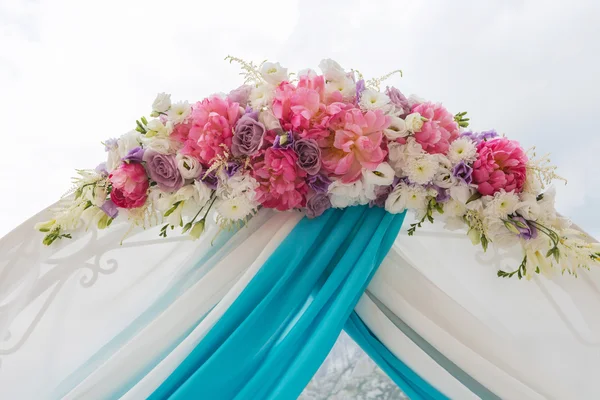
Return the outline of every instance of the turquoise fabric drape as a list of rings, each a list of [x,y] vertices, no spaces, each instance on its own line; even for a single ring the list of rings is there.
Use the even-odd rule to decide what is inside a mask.
[[[438,399],[442,400],[447,398],[425,381],[388,350],[372,333],[356,313],[357,312],[353,312],[348,319],[344,327],[344,329],[349,335],[404,392],[411,399]]]
[[[303,219],[269,258],[238,298],[192,352],[152,395],[150,399],[192,399],[294,399],[300,394],[329,352],[374,273],[396,239],[405,215],[392,215],[379,208],[352,207],[342,210],[330,210],[315,220]],[[433,399],[437,392],[424,381],[419,381],[425,388],[422,393],[431,393]]]

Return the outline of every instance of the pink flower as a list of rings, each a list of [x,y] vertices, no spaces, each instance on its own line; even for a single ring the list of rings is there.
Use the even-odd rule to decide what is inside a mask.
[[[123,163],[109,175],[109,179],[112,184],[112,190],[110,195],[111,199],[118,207],[125,208],[136,208],[142,206],[146,200],[149,183],[145,168],[139,163]]]
[[[191,117],[192,125],[183,149],[182,153],[195,156],[204,164],[207,165],[217,156],[222,154],[231,147],[234,125],[241,116],[242,111],[238,104],[217,96],[213,96],[197,103],[193,108]]]
[[[345,111],[342,115],[334,135],[321,141],[323,158],[322,163],[324,170],[341,178],[342,182],[349,183],[358,180],[361,175],[362,168],[373,170],[383,161],[387,153],[382,147],[383,130],[389,126],[390,118],[384,115],[381,110],[371,111],[365,113],[355,108]]]
[[[302,75],[297,87],[287,82],[282,82],[276,89],[273,104],[274,115],[279,119],[284,130],[298,133],[300,137],[318,139],[329,135],[329,125],[332,119],[347,107],[341,102],[343,96],[339,93],[326,97],[324,76],[314,76]]]
[[[415,133],[415,139],[423,148],[427,152],[433,154],[443,154],[447,153],[450,143],[457,139],[460,133],[458,124],[454,120],[453,115],[449,112],[440,104],[435,104],[428,102],[413,106],[411,113],[418,113],[428,120],[424,122],[420,131]]]
[[[297,156],[292,149],[280,149],[268,148],[262,157],[258,157],[259,161],[254,164],[253,176],[259,182],[260,186],[256,189],[257,199],[262,205],[268,208],[273,208],[282,211],[306,206],[306,196],[308,189],[305,180],[306,172],[301,169],[297,166]]]
[[[170,136],[173,139],[181,143],[185,143],[188,139],[189,132],[193,124],[189,121],[184,122],[186,123],[181,123],[174,125],[173,130]]]
[[[478,191],[483,195],[491,195],[503,189],[507,192],[514,191],[518,193],[521,191],[526,180],[526,165],[528,158],[518,142],[504,138],[500,138],[481,142],[477,148],[478,158],[473,165],[473,183],[478,184]]]

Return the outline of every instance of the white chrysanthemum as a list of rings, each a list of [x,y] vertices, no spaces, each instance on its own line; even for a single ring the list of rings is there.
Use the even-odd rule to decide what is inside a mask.
[[[389,140],[393,141],[399,138],[408,136],[408,131],[404,120],[398,117],[394,116],[390,116],[390,124],[388,128],[384,130],[384,134]]]
[[[179,153],[176,156],[177,165],[180,173],[184,179],[197,179],[202,171],[202,166],[197,158]]]
[[[253,87],[249,97],[250,105],[254,110],[258,110],[270,104],[272,100],[274,91],[274,87],[272,85],[264,84],[260,84],[259,86]]]
[[[266,62],[261,65],[260,71],[259,71],[264,80],[268,83],[272,85],[277,85],[282,82],[288,80],[287,68],[282,67],[279,63]]]
[[[327,81],[337,81],[341,80],[346,77],[346,73],[341,65],[335,61],[331,59],[324,59],[319,63],[319,67],[323,73],[323,75]]]
[[[191,113],[191,106],[187,101],[179,102],[178,103],[172,104],[171,108],[168,110],[167,115],[170,121],[175,124],[184,122],[188,118]]]
[[[423,185],[431,182],[438,172],[439,164],[435,156],[424,154],[409,161],[405,169],[406,175],[411,182]]]
[[[486,217],[494,219],[505,218],[509,215],[515,212],[520,201],[518,195],[513,192],[500,191],[494,194],[494,196],[486,196],[484,199],[485,210],[484,212]]]
[[[258,188],[259,184],[253,177],[248,174],[238,173],[231,177],[229,177],[222,171],[219,175],[219,179],[220,183],[217,190],[217,197],[226,199],[238,197],[244,195],[250,200],[254,200],[255,193],[255,189]]]
[[[162,113],[166,113],[169,109],[171,107],[171,103],[170,94],[163,93],[159,93],[155,99],[152,105],[152,116],[155,117]]]
[[[371,89],[367,89],[362,92],[359,104],[362,109],[367,110],[376,110],[378,109],[385,110],[389,107],[390,101],[389,97],[385,94]]]
[[[330,196],[332,207],[337,208],[343,208],[356,205],[365,205],[376,198],[374,185],[370,185],[360,180],[347,184],[341,182],[341,180],[335,180],[329,187],[328,192]]]
[[[386,201],[385,206],[386,211],[393,213],[400,213],[407,209],[414,210],[418,212],[427,209],[427,201],[428,191],[421,186],[415,185],[408,185],[404,183],[399,183],[389,195]]]
[[[244,219],[255,211],[256,207],[256,203],[252,201],[246,196],[243,195],[227,199],[220,200],[215,207],[218,214],[219,214],[224,218],[230,221],[238,221]]]
[[[477,150],[474,142],[470,139],[466,137],[462,137],[452,142],[450,145],[448,153],[448,157],[451,162],[455,164],[459,163],[460,161],[464,161],[468,163],[473,162],[477,159]]]
[[[406,176],[405,170],[409,162],[413,159],[419,157],[424,154],[422,146],[413,139],[415,138],[409,137],[405,145],[395,142],[388,143],[389,158],[389,162],[396,173],[397,176]]]
[[[388,163],[384,162],[378,165],[373,171],[364,169],[362,172],[363,176],[363,181],[368,185],[373,185],[386,186],[392,184],[395,176],[395,173],[391,166]]]
[[[338,80],[328,81],[326,85],[326,93],[330,94],[336,92],[340,92],[344,100],[351,100],[355,96],[356,92],[356,86],[354,80],[348,77],[344,76]]]

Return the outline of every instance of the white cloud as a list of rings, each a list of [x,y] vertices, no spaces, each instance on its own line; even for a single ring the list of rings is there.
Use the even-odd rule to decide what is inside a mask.
[[[589,231],[600,225],[600,213],[595,209],[600,192],[595,168],[598,149],[595,114],[600,102],[600,83],[596,75],[600,67],[598,46],[600,6],[592,0],[569,3],[542,0],[481,2],[475,1],[335,1],[309,0],[285,2],[275,0],[247,2],[121,1],[86,2],[71,0],[0,0],[0,113],[3,117],[0,136],[4,151],[0,160],[1,203],[0,212],[0,236],[67,191],[73,168],[92,167],[105,156],[99,142],[128,130],[139,116],[149,113],[149,105],[158,91],[172,92],[174,99],[197,100],[213,92],[227,91],[240,83],[236,68],[222,61],[227,53],[258,61],[273,59],[294,70],[316,66],[322,57],[336,58],[345,68],[356,68],[368,76],[377,76],[401,67],[405,77],[390,81],[404,91],[442,102],[453,111],[468,110],[475,129],[495,128],[523,142],[525,146],[536,144],[540,152],[552,152],[563,173],[571,180],[568,193],[561,189],[558,206]]]

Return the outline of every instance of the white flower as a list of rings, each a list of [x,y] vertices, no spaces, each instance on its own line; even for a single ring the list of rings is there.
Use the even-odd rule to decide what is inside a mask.
[[[442,218],[445,222],[445,229],[454,230],[463,228],[465,225],[463,218],[467,211],[467,208],[464,203],[463,203],[451,198],[450,200],[444,203],[443,207],[444,213],[442,214]]]
[[[124,134],[117,140],[116,145],[109,150],[106,165],[107,171],[111,172],[121,164],[121,159],[127,155],[129,151],[135,148],[140,146],[143,137],[138,131],[133,130]]]
[[[362,92],[359,104],[362,109],[367,110],[375,110],[379,109],[386,110],[389,108],[390,101],[389,97],[385,94],[371,89],[367,89]]]
[[[324,59],[320,62],[319,67],[323,73],[323,75],[327,81],[339,81],[346,77],[346,73],[342,67],[335,61],[331,59]]]
[[[177,152],[181,147],[183,145],[179,142],[168,137],[160,136],[155,136],[150,138],[142,138],[142,140],[146,149],[150,149],[162,154],[173,154]]]
[[[256,208],[256,204],[250,200],[245,196],[239,196],[228,199],[225,199],[218,202],[216,206],[216,211],[224,218],[231,221],[237,221],[245,218],[254,212]]]
[[[468,163],[473,162],[477,159],[477,151],[476,147],[474,143],[470,138],[463,137],[451,142],[448,153],[448,157],[451,162],[455,164],[459,163],[460,161],[464,161]]]
[[[369,185],[360,180],[347,184],[341,182],[341,180],[335,180],[329,187],[330,200],[333,208],[343,208],[356,205],[364,205],[369,203],[369,201],[374,200],[376,197],[373,185]]]
[[[393,141],[399,138],[408,136],[408,131],[404,120],[398,117],[394,116],[390,116],[391,123],[388,128],[384,130],[384,134],[389,140]]]
[[[427,154],[424,154],[419,157],[412,159],[407,165],[405,169],[406,175],[411,182],[423,185],[431,182],[438,171],[439,164],[435,156]]]
[[[450,162],[444,155],[437,154],[436,156],[439,163],[437,172],[432,182],[439,187],[447,189],[458,184],[458,179],[453,175],[452,171],[452,167]]]
[[[415,105],[420,104],[426,102],[426,100],[425,99],[413,94],[412,94],[408,97],[407,101],[408,100],[410,108],[411,108]]]
[[[252,89],[249,97],[250,105],[254,110],[258,110],[270,104],[273,97],[274,87],[270,85],[266,84],[260,84]]]
[[[171,103],[170,94],[163,93],[159,93],[155,99],[152,105],[152,117],[156,117],[162,113],[166,113],[169,109],[171,107]]]
[[[386,201],[385,206],[386,211],[394,214],[402,212],[407,209],[410,209],[418,211],[422,211],[427,208],[428,194],[427,190],[418,185],[408,185],[404,183],[399,183],[389,195]]]
[[[176,158],[178,169],[184,179],[193,179],[198,178],[202,170],[202,166],[197,158],[179,153],[176,156]]]
[[[281,129],[281,125],[278,118],[269,110],[264,110],[260,112],[259,117],[259,121],[264,125],[267,130],[270,130]]]
[[[147,129],[146,137],[161,136],[169,136],[172,131],[172,123],[169,121],[166,126],[160,119],[154,119],[149,121],[146,127]]]
[[[254,200],[255,196],[255,189],[259,187],[259,183],[254,178],[248,174],[244,174],[239,172],[229,178],[224,171],[221,171],[219,175],[219,180],[220,184],[218,185],[217,194],[218,197],[228,199],[238,197],[244,195],[250,200]]]
[[[413,137],[409,137],[406,144],[403,145],[396,142],[392,142],[388,144],[389,158],[389,163],[395,171],[397,176],[405,176],[405,170],[410,162],[415,158],[420,156],[424,153],[421,145],[415,141]]]
[[[301,70],[298,73],[298,77],[303,77],[305,76],[310,79],[315,77],[319,75],[313,70],[309,68]]]
[[[540,206],[537,201],[536,195],[528,193],[521,193],[520,196],[521,201],[517,207],[516,211],[522,216],[526,219],[531,220],[537,220],[540,212]]]
[[[412,113],[406,116],[405,121],[406,128],[411,132],[420,132],[421,129],[424,122],[424,119],[419,112],[416,113]]]
[[[527,258],[526,265],[526,275],[529,280],[535,273],[539,267],[539,272],[543,275],[547,277],[552,276],[554,271],[552,267],[553,264],[551,259],[545,257],[545,252],[541,252],[530,247],[531,244],[533,244],[531,240],[527,241],[525,249],[525,254]]]
[[[355,97],[356,91],[356,86],[354,80],[348,77],[344,76],[338,80],[334,80],[326,82],[326,93],[329,94],[336,92],[340,92],[344,100],[350,100]]]
[[[107,190],[109,186],[101,184],[97,184],[95,185],[86,187],[85,194],[86,199],[90,201],[95,206],[100,207],[106,202],[107,194],[108,196]]]
[[[266,62],[262,64],[260,69],[260,73],[266,82],[272,85],[277,85],[283,81],[288,80],[287,68],[283,68],[279,63]]]
[[[175,124],[184,122],[188,118],[191,113],[191,105],[186,101],[182,101],[184,102],[179,102],[172,105],[170,109],[167,113],[168,118]]]
[[[513,192],[506,192],[502,190],[499,192],[495,193],[493,197],[487,195],[484,199],[485,211],[486,216],[494,219],[505,218],[509,215],[515,212],[519,203],[519,196]]]
[[[523,188],[523,192],[530,193],[535,195],[539,194],[542,190],[542,183],[536,173],[528,168],[527,167],[526,174],[526,180]]]
[[[507,228],[504,222],[500,219],[490,219],[486,221],[486,236],[493,242],[496,247],[501,248],[508,248],[518,243],[519,243],[519,236],[515,234]]]
[[[363,175],[363,181],[368,185],[372,185],[387,186],[392,184],[394,179],[395,173],[391,166],[385,162],[381,162],[373,171],[364,169],[362,173]]]

